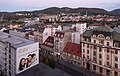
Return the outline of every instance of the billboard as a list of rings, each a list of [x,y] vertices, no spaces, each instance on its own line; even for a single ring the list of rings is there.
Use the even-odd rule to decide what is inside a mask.
[[[18,48],[17,47],[16,53],[17,51],[16,56],[16,73],[18,74],[38,64],[39,64],[39,46],[38,42],[36,43],[35,43],[25,46]]]

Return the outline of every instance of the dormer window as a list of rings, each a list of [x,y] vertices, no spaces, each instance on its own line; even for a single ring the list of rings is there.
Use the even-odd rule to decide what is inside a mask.
[[[104,35],[100,34],[99,33],[98,38],[104,39],[105,38]]]
[[[63,37],[63,35],[60,36]]]
[[[116,41],[114,44],[114,47],[119,47],[119,45]]]
[[[96,37],[96,35],[93,35],[93,37]]]
[[[108,37],[107,35],[106,39],[110,39],[109,35]]]

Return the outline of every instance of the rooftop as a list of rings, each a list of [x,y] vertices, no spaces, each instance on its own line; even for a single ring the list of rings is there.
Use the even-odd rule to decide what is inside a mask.
[[[64,37],[65,32],[55,32],[55,37]]]
[[[54,47],[54,37],[50,36],[45,40],[46,41],[42,44],[45,46],[52,48]]]
[[[36,42],[32,41],[31,41],[24,38],[12,35],[2,32],[0,32],[0,41],[5,42],[7,42],[11,44],[11,46],[13,46],[15,48],[21,47],[27,45],[34,43]]]
[[[65,47],[63,51],[71,54],[74,55],[81,57],[82,54],[81,49],[79,44],[68,42]]]
[[[103,34],[105,37],[110,36],[113,40],[120,41],[120,33],[118,32],[117,32],[108,26],[106,25],[104,26],[99,26],[93,29],[87,30],[83,33],[83,36],[87,37],[91,37],[94,33],[96,35]]]

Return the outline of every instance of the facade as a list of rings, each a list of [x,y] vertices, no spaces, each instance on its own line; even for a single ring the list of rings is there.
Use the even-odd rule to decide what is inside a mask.
[[[106,75],[104,76],[120,76],[120,33],[119,33],[115,31],[111,28],[110,27],[105,25],[106,26],[99,26],[93,29],[86,30],[82,35],[81,37],[81,41],[82,55],[82,66],[83,66],[89,70],[93,71],[102,75],[102,76]]]
[[[80,44],[80,32],[72,32],[72,43]]]
[[[80,32],[81,35],[84,31],[85,31],[87,27],[87,23],[78,23],[72,26],[73,29],[75,26],[75,30]]]
[[[50,36],[49,36],[41,46],[42,52],[43,53],[45,53],[49,55],[54,55],[54,37]]]
[[[69,62],[74,64],[79,65],[81,64],[81,60],[82,52],[80,46],[80,44],[79,44],[68,42],[63,51],[63,59]]]
[[[31,41],[17,36],[10,35],[6,33],[0,32],[0,68],[2,68],[2,71],[3,69],[5,75],[8,76],[15,76],[20,73],[38,64],[39,64],[39,46],[38,42]]]
[[[55,43],[54,47],[55,51],[55,56],[57,56],[61,58],[63,56],[61,56],[63,52],[64,47],[66,46],[67,42],[71,42],[72,41],[71,36],[72,38],[71,33],[71,31],[58,31],[60,32],[56,32],[54,36],[54,45]]]

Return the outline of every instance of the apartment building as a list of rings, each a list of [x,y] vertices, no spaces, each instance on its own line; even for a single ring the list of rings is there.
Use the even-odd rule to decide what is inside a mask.
[[[71,42],[72,38],[71,40],[72,35],[71,37],[71,31],[59,31],[55,33],[54,38],[54,45],[55,43],[54,47],[55,51],[54,52],[55,56],[60,57],[61,59],[63,51],[63,50],[67,43],[67,42]]]
[[[81,35],[81,40],[82,56],[82,66],[83,66],[89,70],[93,71],[99,74],[101,74],[101,76],[120,76],[120,33],[119,33],[115,31],[111,28],[109,26],[105,25],[106,26],[99,26],[95,28],[87,30]]]
[[[49,55],[54,55],[54,37],[50,36],[49,36],[41,46],[42,51],[40,52],[44,54],[45,53]]]
[[[82,60],[81,59],[82,53],[81,49],[80,44],[79,44],[68,42],[63,50],[63,58],[64,60],[74,64],[77,65],[79,65],[80,67]]]
[[[0,32],[0,68],[3,68],[1,69],[0,70],[2,70],[4,72],[5,76],[15,76],[20,73],[38,64],[39,64],[39,46],[38,42],[31,41],[21,37],[11,35],[6,33]]]

